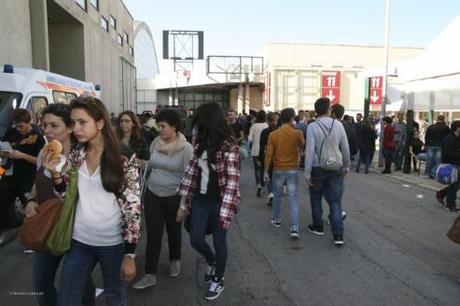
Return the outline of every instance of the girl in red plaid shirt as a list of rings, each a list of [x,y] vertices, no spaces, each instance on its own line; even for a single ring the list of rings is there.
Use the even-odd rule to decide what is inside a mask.
[[[239,147],[232,135],[229,127],[226,122],[224,114],[219,104],[213,102],[201,105],[197,110],[196,121],[198,130],[193,157],[186,169],[179,190],[182,199],[177,218],[179,222],[185,219],[187,210],[191,208],[190,217],[190,237],[191,245],[206,259],[207,265],[206,273],[204,277],[204,282],[210,282],[210,286],[205,298],[211,300],[217,299],[224,289],[224,275],[227,257],[227,248],[226,237],[239,200]],[[205,240],[206,231],[208,220],[212,230],[214,246],[214,252]]]

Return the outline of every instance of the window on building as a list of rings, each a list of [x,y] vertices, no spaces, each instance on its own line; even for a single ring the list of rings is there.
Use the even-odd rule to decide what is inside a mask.
[[[99,10],[99,0],[90,0],[91,5],[97,10]]]
[[[118,34],[117,37],[117,41],[122,47],[123,45],[123,38],[121,34]]]
[[[129,37],[127,33],[125,31],[123,34],[123,37],[126,43],[129,43]]]
[[[86,11],[87,7],[87,1],[85,0],[75,0],[78,5],[83,9]]]
[[[110,24],[115,30],[117,27],[117,20],[112,16],[110,16]]]
[[[134,50],[131,46],[129,49],[129,53],[130,55],[134,55]]]
[[[101,16],[101,27],[107,32],[109,32],[108,20],[105,18]]]

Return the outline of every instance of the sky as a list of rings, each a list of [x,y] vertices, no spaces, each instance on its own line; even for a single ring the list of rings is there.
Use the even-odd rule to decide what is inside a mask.
[[[267,42],[289,42],[376,45],[383,45],[384,39],[386,0],[233,0],[229,1],[213,0],[171,0],[167,1],[147,0],[123,0],[135,19],[146,22],[152,30],[159,60],[162,56],[162,30],[204,30],[204,55],[257,55]],[[460,12],[460,0],[392,0],[390,23],[390,46],[409,47],[426,47]],[[160,70],[172,69],[172,63],[160,60]]]

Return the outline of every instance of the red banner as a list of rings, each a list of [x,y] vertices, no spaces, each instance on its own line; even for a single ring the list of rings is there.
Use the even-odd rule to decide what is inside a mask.
[[[381,105],[383,102],[382,87],[383,89],[383,76],[376,76],[378,77],[373,77],[369,78],[369,104],[372,105]]]
[[[340,91],[341,75],[340,71],[323,71],[321,75],[322,91],[321,89],[322,97],[328,97],[331,102],[331,104],[336,104],[340,103]]]

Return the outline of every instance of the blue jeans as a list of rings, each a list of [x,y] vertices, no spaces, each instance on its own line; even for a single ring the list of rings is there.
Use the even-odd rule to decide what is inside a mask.
[[[259,160],[258,156],[252,156],[254,166],[255,178],[257,187],[258,185],[262,186],[264,185],[263,178],[263,169]]]
[[[298,170],[292,170],[282,171],[274,170],[273,173],[273,192],[274,190],[273,209],[272,213],[274,219],[280,219],[281,211],[281,195],[283,191],[283,187],[286,183],[287,187],[287,194],[290,207],[290,223],[291,227],[299,225],[298,218],[299,213],[298,212],[297,189],[299,174]]]
[[[57,293],[54,285],[56,273],[63,256],[55,256],[46,250],[42,252],[35,252],[33,260],[33,282],[35,291],[41,293],[38,296],[38,304],[41,306],[55,306],[57,303]],[[81,301],[81,305],[95,305],[95,286],[90,275],[87,281]]]
[[[126,286],[120,275],[121,265],[123,258],[123,244],[111,246],[91,246],[72,239],[71,247],[65,256],[61,276],[58,295],[58,305],[63,306],[80,306],[82,297],[88,278],[98,262],[101,268],[104,284],[104,292],[107,306],[119,306],[126,305]]]
[[[427,153],[423,152],[419,153],[416,156],[417,160],[423,161],[427,162],[428,156],[427,158]]]
[[[368,172],[372,156],[372,151],[368,150],[364,150],[360,149],[359,152],[359,158],[356,170],[359,171],[362,162],[363,163],[364,163],[365,168],[365,172]]]
[[[430,175],[428,176],[434,177],[437,168],[441,162],[442,152],[442,147],[440,146],[428,146],[427,149],[427,163],[426,168],[425,175]]]
[[[267,187],[267,192],[270,194],[274,193],[273,192],[273,171],[272,167],[270,167],[268,172],[270,180],[266,183]]]
[[[329,206],[330,212],[329,216],[330,220],[332,233],[335,235],[343,235],[344,228],[343,224],[342,215],[341,199],[343,194],[344,184],[342,175],[340,171],[332,171],[324,170],[318,167],[312,167],[311,178],[313,186],[310,186],[310,198],[313,223],[314,226],[323,226],[323,222],[322,217],[323,213],[322,204],[322,197],[324,196]]]
[[[227,235],[227,230],[220,228],[219,223],[220,212],[221,206],[221,202],[198,199],[195,197],[192,204],[191,220],[190,225],[190,241],[193,248],[201,254],[209,265],[216,264],[216,277],[220,279],[224,277],[227,258],[227,243],[226,239]],[[215,253],[211,250],[209,245],[205,240],[207,222],[208,218],[211,218],[213,227],[213,241]]]
[[[395,149],[393,152],[394,156],[393,157],[393,161],[395,165],[395,168],[401,168],[403,160],[403,155],[404,143],[401,141],[396,141],[395,139]]]

